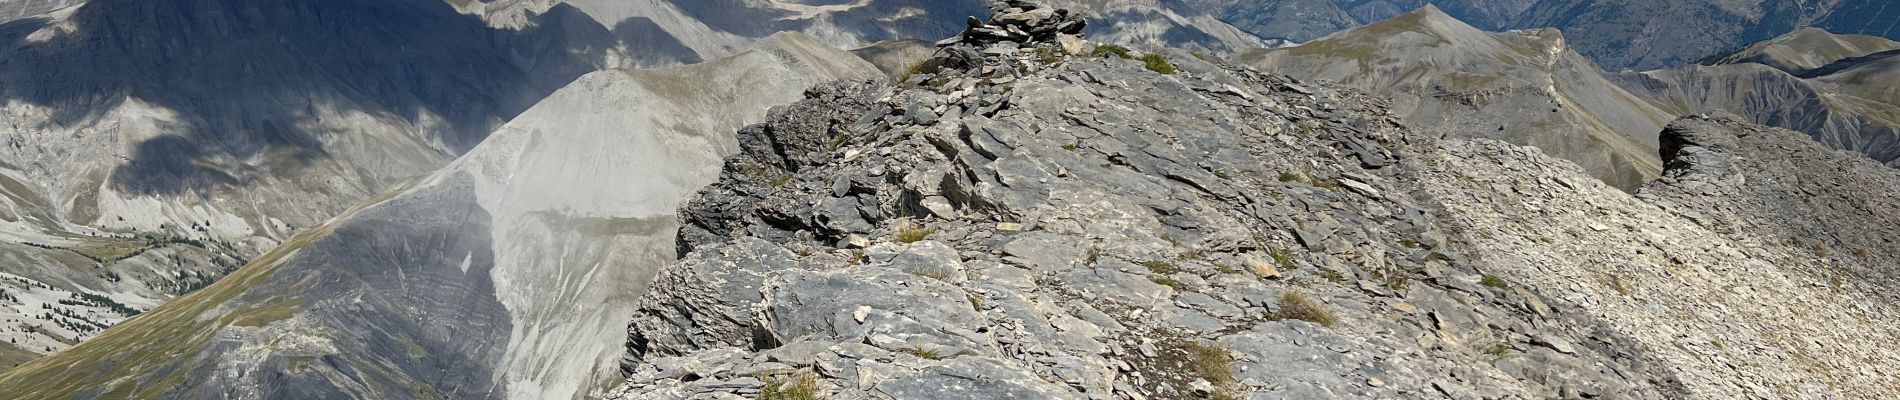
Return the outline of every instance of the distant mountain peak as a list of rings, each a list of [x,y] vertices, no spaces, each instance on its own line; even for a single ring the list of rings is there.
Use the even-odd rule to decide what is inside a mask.
[[[1803,27],[1783,35],[1740,47],[1729,53],[1721,54],[1704,59],[1701,63],[1710,65],[1725,64],[1757,63],[1797,75],[1850,58],[1859,57],[1885,51],[1900,49],[1900,42],[1876,36],[1833,33],[1824,29],[1812,27]]]

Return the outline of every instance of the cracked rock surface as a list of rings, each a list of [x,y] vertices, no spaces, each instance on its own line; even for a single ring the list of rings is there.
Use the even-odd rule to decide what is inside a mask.
[[[1796,134],[1713,116],[1681,120],[1664,133],[1665,177],[1632,196],[1598,182],[1574,165],[1528,148],[1487,140],[1436,140],[1404,127],[1381,100],[1331,84],[1309,83],[1163,52],[1178,70],[1166,75],[1133,60],[1077,56],[1052,40],[947,44],[936,67],[899,83],[837,82],[810,89],[807,98],[740,132],[741,153],[727,161],[722,178],[681,209],[680,262],[665,269],[635,310],[623,367],[630,379],[611,396],[621,399],[755,398],[807,391],[829,398],[971,399],[1352,398],[1874,398],[1895,396],[1892,316],[1884,269],[1891,268],[1899,179],[1891,170],[1819,147]]]

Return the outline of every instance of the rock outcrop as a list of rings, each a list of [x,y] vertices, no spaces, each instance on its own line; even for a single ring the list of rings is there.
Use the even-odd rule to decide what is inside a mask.
[[[745,398],[816,394],[840,398],[1577,398],[1892,397],[1896,311],[1886,301],[1893,235],[1855,225],[1893,226],[1900,175],[1869,162],[1804,141],[1801,135],[1714,116],[1675,122],[1662,135],[1665,177],[1634,195],[1604,185],[1573,164],[1532,149],[1489,140],[1440,139],[1403,126],[1385,103],[1353,90],[1154,52],[1173,69],[1121,58],[1059,56],[1057,42],[998,42],[898,85],[831,83],[740,133],[741,152],[728,160],[721,178],[681,209],[680,261],[664,269],[634,311],[624,366],[630,378],[612,399]]]

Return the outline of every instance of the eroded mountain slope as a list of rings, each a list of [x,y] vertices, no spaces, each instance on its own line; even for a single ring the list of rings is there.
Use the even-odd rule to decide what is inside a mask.
[[[1236,57],[1239,62],[1265,70],[1312,80],[1331,80],[1364,90],[1390,94],[1409,125],[1448,136],[1490,138],[1537,147],[1586,167],[1594,176],[1631,191],[1659,173],[1654,134],[1671,116],[1607,81],[1593,64],[1570,49],[1566,37],[1552,30],[1494,33],[1478,30],[1429,5],[1412,13],[1331,35],[1299,46],[1246,52]]]
[[[0,376],[0,387],[16,399],[128,394],[143,398],[568,398],[600,393],[613,381],[625,311],[661,263],[673,259],[673,211],[680,200],[713,177],[720,159],[735,148],[730,133],[749,121],[761,120],[765,107],[792,101],[807,86],[827,80],[878,76],[873,66],[803,35],[787,34],[768,39],[764,49],[693,66],[654,71],[610,70],[586,75],[520,116],[450,166],[409,187],[393,191],[306,234],[208,288],[113,329],[94,340]]]
[[[0,330],[5,341],[35,352],[51,352],[218,278],[297,233],[395,185],[434,170],[478,143],[488,132],[578,75],[609,65],[673,64],[693,54],[620,52],[616,35],[568,6],[533,15],[531,28],[494,28],[435,0],[345,1],[95,0],[0,24],[0,166],[6,212],[0,218],[0,247],[14,258],[0,266],[0,288],[18,299],[0,302],[0,313],[18,322]]]
[[[1757,44],[1714,65],[1693,65],[1677,68],[1613,75],[1612,79],[1634,94],[1677,116],[1719,111],[1739,115],[1752,122],[1800,131],[1829,147],[1863,153],[1877,161],[1900,168],[1900,93],[1893,82],[1900,81],[1900,50],[1892,50],[1893,42],[1865,36],[1836,35],[1815,29],[1807,29]]]

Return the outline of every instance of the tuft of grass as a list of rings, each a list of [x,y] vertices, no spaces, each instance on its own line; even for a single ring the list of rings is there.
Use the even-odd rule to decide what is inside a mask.
[[[926,239],[931,235],[935,233],[934,229],[914,224],[906,224],[899,227],[894,236],[895,241],[906,244],[915,243]]]
[[[931,360],[938,360],[942,358],[934,350],[914,349],[909,349],[902,352],[916,357]]]
[[[1063,62],[1065,54],[1061,49],[1051,46],[1039,47],[1036,53],[1039,61],[1046,65],[1053,67],[1058,66]]]
[[[927,68],[927,61],[926,61],[913,64],[909,66],[901,73],[896,77],[895,81],[900,83],[907,82],[915,75],[925,73],[925,69]]]
[[[1154,53],[1150,53],[1140,57],[1146,68],[1154,72],[1166,75],[1170,75],[1176,73],[1177,69],[1165,56]]]
[[[1501,358],[1509,355],[1514,351],[1512,347],[1503,343],[1499,343],[1487,348],[1484,353],[1492,356]]]
[[[1111,44],[1100,44],[1092,51],[1091,56],[1096,57],[1104,57],[1113,56],[1125,59],[1134,59],[1132,52],[1127,48],[1122,46]]]
[[[1624,279],[1619,275],[1608,275],[1603,281],[1619,293],[1625,295],[1629,295],[1632,290]]]
[[[1289,270],[1293,270],[1298,268],[1296,261],[1296,257],[1290,250],[1274,248],[1269,250],[1268,254],[1282,269]]]
[[[1185,251],[1180,256],[1181,259],[1188,260],[1195,260],[1200,261],[1205,260],[1208,258],[1210,251],[1204,248],[1200,248],[1196,247]]]
[[[1279,175],[1278,180],[1281,182],[1285,182],[1289,183],[1294,182],[1306,182],[1306,178],[1300,174],[1292,172],[1284,172]]]
[[[1153,261],[1147,261],[1139,264],[1153,272],[1159,274],[1173,274],[1182,271],[1179,267],[1170,262],[1161,260],[1157,260]]]
[[[1282,294],[1279,303],[1280,308],[1277,314],[1284,319],[1296,319],[1311,322],[1330,327],[1336,322],[1336,317],[1316,300],[1296,291],[1289,291]]]
[[[1342,275],[1335,271],[1329,270],[1324,270],[1318,274],[1323,278],[1334,283],[1342,283],[1346,282],[1346,278]]]
[[[932,268],[930,269],[924,269],[913,272],[913,274],[924,277],[947,283],[954,283],[953,279],[953,275],[950,271]]]
[[[764,379],[764,385],[759,394],[758,400],[814,400],[818,399],[816,376],[810,373],[800,373],[789,377],[783,376],[771,376]]]
[[[1189,367],[1195,375],[1217,386],[1226,386],[1235,382],[1231,367],[1234,361],[1233,357],[1227,349],[1212,345],[1203,344],[1198,342],[1185,342],[1183,348],[1188,354]]]
[[[1171,288],[1177,291],[1185,291],[1185,284],[1179,281],[1166,277],[1153,277],[1149,279],[1155,283]]]
[[[1238,274],[1244,272],[1242,269],[1235,266],[1224,263],[1214,263],[1214,266],[1217,271],[1226,274]]]
[[[1213,174],[1218,178],[1224,180],[1233,180],[1234,178],[1230,175],[1224,172],[1220,171],[1214,171]]]
[[[1384,286],[1389,289],[1402,292],[1408,288],[1411,281],[1409,276],[1399,272],[1385,273],[1381,276]]]
[[[1484,275],[1479,283],[1482,285],[1500,289],[1508,289],[1509,286],[1507,282],[1495,276],[1489,275]]]

